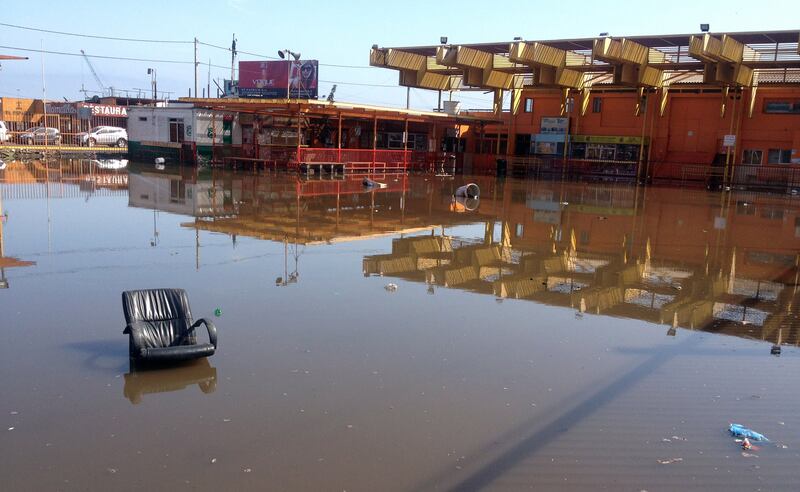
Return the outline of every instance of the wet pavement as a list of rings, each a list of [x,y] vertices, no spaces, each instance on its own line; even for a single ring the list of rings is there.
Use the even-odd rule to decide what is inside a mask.
[[[293,176],[70,161],[50,163],[10,163],[1,173],[0,330],[0,472],[4,490],[366,490],[665,490],[796,489],[800,451],[798,301],[798,253],[800,249],[800,197],[739,190],[723,194],[675,188],[637,188],[622,184],[541,182],[481,177],[376,176],[387,187],[365,189],[361,179],[298,179]],[[219,351],[207,360],[154,371],[130,371],[120,296],[123,290],[176,286],[187,290],[195,317],[212,318],[219,330]],[[771,439],[745,452],[726,431],[731,422],[747,425]],[[470,181],[481,186],[479,200],[453,200],[454,189]]]

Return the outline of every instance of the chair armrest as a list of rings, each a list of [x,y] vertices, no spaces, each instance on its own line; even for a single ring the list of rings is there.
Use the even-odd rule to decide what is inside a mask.
[[[130,335],[133,345],[136,350],[137,357],[141,350],[146,345],[143,343],[141,323],[134,321],[134,322],[127,324],[123,332],[125,334]]]
[[[190,327],[189,331],[195,330],[200,324],[204,324],[206,326],[208,333],[210,342],[216,350],[217,346],[217,331],[215,325],[211,321],[204,318],[200,318],[195,321]]]

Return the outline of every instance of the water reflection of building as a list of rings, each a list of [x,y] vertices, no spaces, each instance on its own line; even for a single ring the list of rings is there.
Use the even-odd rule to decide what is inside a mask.
[[[461,213],[454,213],[452,194],[457,186],[448,178],[414,178],[403,174],[372,177],[377,181],[386,184],[386,188],[364,187],[363,178],[347,176],[340,179],[307,180],[284,174],[270,175],[254,175],[231,173],[215,173],[212,183],[217,194],[225,198],[216,202],[213,212],[195,215],[195,221],[184,225],[195,229],[282,242],[306,245],[370,238],[389,234],[417,232],[434,227],[445,227],[474,221],[477,213],[460,209]]]
[[[8,161],[6,168],[0,171],[0,187],[7,198],[14,199],[41,198],[69,198],[99,196],[115,196],[125,194],[128,184],[127,159],[60,159],[43,161]]]
[[[363,272],[428,283],[430,293],[436,285],[572,308],[577,311],[640,319],[652,322],[792,344],[800,343],[798,336],[798,267],[800,244],[800,203],[789,199],[764,196],[736,195],[723,199],[706,193],[665,189],[642,190],[594,185],[560,185],[556,183],[517,183],[494,197],[482,195],[481,214],[494,217],[484,223],[484,238],[458,238],[443,234],[393,239],[391,253],[364,257]]]
[[[452,194],[461,183],[459,179],[401,175],[376,178],[387,188],[365,188],[359,178],[309,181],[282,174],[213,173],[204,188],[217,198],[207,207],[185,207],[195,218],[183,226],[236,236],[246,236],[289,244],[312,245],[398,234],[390,253],[365,257],[364,274],[379,274],[437,285],[471,290],[506,298],[527,299],[580,311],[626,317],[677,326],[797,344],[798,256],[800,249],[800,202],[790,197],[740,193],[716,195],[702,191],[548,182],[478,179],[482,199],[474,212],[454,206]],[[447,233],[455,226],[482,223],[483,237],[454,237]]]
[[[153,171],[142,171],[131,173],[129,177],[129,206],[150,209],[193,216],[202,216],[211,215],[213,211],[221,208],[224,202],[224,193],[221,187],[209,181],[198,180],[194,175],[184,176],[175,169],[163,172]]]
[[[11,257],[6,257],[5,250],[5,241],[4,230],[5,224],[8,219],[8,215],[3,211],[3,189],[0,187],[0,289],[6,289],[10,287],[5,270],[8,268],[21,267],[35,265],[35,262],[24,261]]]
[[[0,288],[8,288],[9,284],[5,276],[5,268],[34,265],[35,263],[5,256],[4,245],[3,228],[9,217],[3,213],[2,199],[24,200],[29,199],[46,199],[48,203],[48,225],[50,212],[49,199],[84,198],[88,200],[93,196],[114,196],[126,193],[128,184],[127,161],[116,159],[93,160],[85,159],[60,159],[58,160],[7,161],[0,171]]]

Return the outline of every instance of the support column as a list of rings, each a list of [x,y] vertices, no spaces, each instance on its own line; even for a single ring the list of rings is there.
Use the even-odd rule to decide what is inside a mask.
[[[378,117],[376,112],[373,116],[373,143],[372,150],[373,148],[372,159],[372,166],[374,170],[376,160],[377,140],[377,129]]]
[[[728,186],[728,179],[732,160],[735,160],[735,151],[732,156],[731,147],[726,147],[726,155],[725,166],[723,176],[723,183],[722,181],[723,191],[725,186]],[[734,104],[730,115],[729,134],[733,134],[734,127],[734,123],[736,116],[736,104]]]
[[[404,170],[407,170],[408,164],[408,139],[409,137],[408,130],[409,122],[407,116],[405,120],[404,137],[404,157],[403,155]]]
[[[337,162],[341,163],[341,159],[342,129],[342,115],[340,111],[338,114],[338,123],[337,146]],[[338,214],[338,209],[337,212]]]
[[[510,90],[510,105],[508,131],[506,155],[508,159],[513,153],[512,146],[515,148],[516,140],[516,120],[517,108],[519,104],[520,91],[516,89]]]
[[[254,124],[253,126],[254,130],[253,137],[254,153],[254,158],[258,159],[260,154],[259,143],[259,137],[261,129],[260,124],[260,117],[256,114],[254,117]]]
[[[432,125],[432,139],[434,143],[433,152],[432,150],[433,155],[433,159],[431,161],[430,170],[435,171],[436,164],[440,150],[440,145],[439,140],[437,136],[437,124],[435,120]],[[430,152],[429,155],[430,158]]]
[[[638,158],[636,178],[638,183],[641,178],[641,173],[644,157],[644,144],[647,120],[648,113],[650,109],[651,104],[647,104],[646,99],[647,95],[644,89],[640,89],[638,109],[639,108],[638,114],[642,119],[642,129],[640,139],[639,154]],[[643,112],[641,109],[643,105],[644,107]],[[641,103],[645,101],[644,105]]]
[[[301,111],[301,107],[298,102],[297,125],[297,149],[296,158],[299,166],[299,162],[301,151],[301,116],[302,118]]]
[[[212,128],[210,139],[211,137],[211,155],[212,163],[215,159],[215,152],[216,130],[216,114],[214,110],[212,110],[211,115],[211,130]],[[196,154],[194,157],[195,161],[197,160]],[[195,153],[199,152],[196,148]],[[196,128],[194,132],[196,133]],[[197,138],[196,134],[195,138]]]

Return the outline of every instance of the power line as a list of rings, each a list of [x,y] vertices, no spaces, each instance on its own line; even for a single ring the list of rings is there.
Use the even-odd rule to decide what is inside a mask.
[[[195,62],[189,61],[135,58],[100,55],[96,55],[86,54],[85,56],[92,58],[142,62],[161,63],[190,65]],[[47,50],[24,48],[5,46],[0,46],[0,49],[7,49],[20,51],[50,54],[66,56],[84,56],[79,53],[75,53]],[[337,81],[322,80],[318,82],[337,84],[369,87],[392,88],[397,88],[397,85],[377,84]],[[229,67],[215,64],[211,64],[210,67],[221,69],[228,69]],[[199,66],[209,66],[209,63],[198,63]]]
[[[152,59],[125,57],[101,55],[96,55],[86,54],[85,56],[92,58],[117,60],[159,63],[174,64],[192,64],[195,63],[191,61],[175,60]],[[0,46],[0,48],[27,52],[31,52],[69,56],[83,56],[82,54],[76,53],[56,51],[15,47],[7,46]],[[211,64],[212,67],[224,69],[230,68],[225,66]],[[208,63],[197,63],[201,66],[208,66]]]
[[[169,40],[158,40],[152,39],[132,38],[105,36],[74,33],[61,31],[50,30],[5,23],[0,23],[1,26],[46,33],[87,38],[132,42],[157,43],[188,44],[193,44],[195,41]],[[372,69],[381,67],[361,65],[332,64],[321,63],[318,65],[338,68],[361,69]],[[277,57],[251,52],[241,50],[237,50],[237,53],[247,54],[270,60],[277,60]],[[197,44],[230,52],[231,48],[197,40]]]
[[[111,40],[131,42],[162,43],[187,44],[192,44],[194,41],[168,40],[142,39],[136,38],[128,38],[83,34],[75,33],[43,29],[16,25],[5,23],[0,23],[0,26],[10,27],[18,29],[70,36],[87,38]]]
[[[393,88],[398,88],[401,86],[396,85],[374,84],[367,83],[363,83],[345,82],[339,81],[321,80],[320,78],[319,82],[335,84],[340,84],[358,86],[374,87]]]
[[[334,67],[339,68],[368,69],[381,68],[381,67],[338,64],[319,63],[320,66]],[[276,57],[237,49],[237,53],[251,55],[270,60],[275,60],[279,59]],[[230,52],[231,48],[208,43],[202,41],[198,41],[198,44],[222,50]]]

